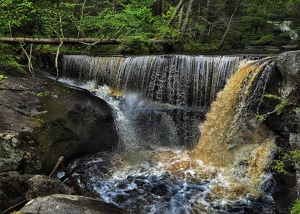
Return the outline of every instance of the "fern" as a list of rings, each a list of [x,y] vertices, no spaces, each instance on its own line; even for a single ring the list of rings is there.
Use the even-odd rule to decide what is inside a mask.
[[[300,200],[298,199],[296,199],[294,204],[293,205],[293,206],[290,212],[292,214],[299,214],[300,212]]]

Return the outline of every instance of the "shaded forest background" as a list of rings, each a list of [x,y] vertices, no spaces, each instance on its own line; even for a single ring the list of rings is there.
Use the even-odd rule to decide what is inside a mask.
[[[300,33],[300,0],[109,0],[100,1],[96,0],[0,0],[0,37],[43,38],[57,38],[61,40],[60,48],[64,48],[70,51],[77,51],[88,52],[92,49],[97,53],[129,53],[133,54],[152,53],[162,53],[168,44],[173,44],[173,51],[194,52],[216,50],[240,50],[251,45],[273,45],[277,46],[289,44],[299,45],[299,38],[290,37],[290,32],[280,30],[280,25],[285,21],[289,21],[290,26],[296,33]],[[4,54],[9,51],[22,52],[40,51],[58,47],[47,44],[32,45],[23,43],[15,44],[8,44],[1,42],[1,55],[0,61],[9,61],[10,55]],[[77,46],[63,44],[63,38],[97,38],[95,43],[83,43]],[[103,45],[97,43],[104,40],[116,41],[120,44]]]

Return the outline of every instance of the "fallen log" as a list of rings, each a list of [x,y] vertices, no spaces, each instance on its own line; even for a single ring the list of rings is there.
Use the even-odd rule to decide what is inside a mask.
[[[94,43],[101,44],[116,44],[120,43],[119,41],[111,39],[107,39],[87,38],[35,38],[15,37],[0,37],[0,42],[7,43],[24,43],[43,44],[59,44],[62,42],[61,41],[65,44],[90,44]]]
[[[118,44],[122,42],[126,42],[127,40],[106,39],[92,38],[36,38],[16,37],[0,37],[0,42],[5,43],[23,43],[44,44],[59,44],[63,41],[63,44],[84,44],[88,45],[99,44]],[[170,40],[165,40],[149,39],[149,42],[159,44],[174,43],[174,41]]]

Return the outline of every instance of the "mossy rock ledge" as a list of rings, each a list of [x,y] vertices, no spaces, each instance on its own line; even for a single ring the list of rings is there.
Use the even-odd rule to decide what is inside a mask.
[[[26,77],[18,77],[8,76],[0,81],[0,175],[0,211],[13,205],[25,196],[26,188],[26,180],[36,174],[49,174],[56,163],[59,157],[64,156],[65,165],[72,158],[97,152],[114,150],[117,146],[118,142],[118,137],[111,108],[105,101],[97,97],[93,96],[90,92],[58,83],[54,84],[54,80],[49,79],[43,76],[38,78]]]

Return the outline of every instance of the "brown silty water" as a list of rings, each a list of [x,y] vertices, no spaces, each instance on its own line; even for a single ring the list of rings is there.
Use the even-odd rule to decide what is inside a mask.
[[[256,120],[254,114],[249,114],[247,107],[253,104],[253,99],[249,99],[249,94],[253,93],[253,84],[257,84],[261,75],[268,67],[271,62],[267,61],[261,64],[250,63],[242,67],[231,78],[227,83],[223,91],[219,92],[216,100],[212,103],[210,112],[206,114],[206,120],[200,127],[201,136],[198,144],[192,149],[178,156],[170,151],[155,156],[156,161],[164,162],[167,169],[177,174],[192,169],[195,173],[192,177],[196,179],[203,179],[215,177],[219,173],[225,175],[229,185],[226,187],[216,185],[213,190],[216,195],[235,200],[248,194],[260,195],[259,186],[266,169],[269,165],[273,154],[276,148],[275,141],[276,136],[262,123]],[[257,105],[259,104],[259,100],[255,100]],[[264,90],[263,85],[262,88],[257,90]],[[189,175],[185,174],[185,177]]]
[[[125,152],[118,153],[116,158],[110,154],[105,161],[110,163],[109,175],[100,176],[94,172],[82,170],[87,173],[86,178],[91,174],[91,192],[97,190],[98,194],[107,201],[129,210],[144,213],[166,213],[170,212],[175,213],[225,213],[236,206],[235,202],[263,197],[265,193],[261,189],[261,185],[266,175],[266,170],[269,165],[276,147],[275,142],[276,136],[266,126],[255,119],[255,115],[262,99],[270,73],[274,66],[273,58],[266,58],[256,62],[249,62],[238,70],[227,82],[224,89],[217,94],[217,98],[212,104],[204,122],[199,127],[201,135],[198,143],[192,149],[172,148],[170,146],[160,147],[160,144],[152,146],[151,150],[145,150],[140,147],[135,148],[131,147]],[[170,184],[171,190],[176,197],[187,195],[188,200],[177,205],[166,205],[165,199],[171,204],[177,201],[174,197],[165,195],[163,190],[157,192],[151,189],[150,193],[141,187],[142,182],[145,189],[147,185],[157,185],[163,189],[168,189]],[[126,96],[127,91],[113,86],[120,84],[111,83],[109,92],[122,101],[122,96]],[[129,144],[136,140],[131,137],[137,133],[129,131],[132,124],[127,123],[124,132],[131,136],[125,143]],[[138,77],[145,83],[149,80],[145,80],[144,76],[152,76],[143,71],[145,75]],[[135,111],[141,111],[137,108],[133,108],[131,118],[136,119]],[[184,185],[179,188],[183,193],[174,193],[177,186]],[[147,92],[149,94],[162,93],[160,90]],[[127,84],[131,81],[127,74],[124,80]],[[139,203],[147,203],[143,208],[137,208]],[[172,77],[166,77],[161,74],[158,76],[173,81]],[[139,103],[132,103],[133,106],[144,107]],[[97,164],[96,157],[91,161],[85,161]],[[93,83],[92,90],[97,91],[97,86]],[[206,82],[208,77],[203,79],[199,77],[199,81]],[[244,205],[242,205],[241,211],[235,213],[244,213]],[[118,76],[117,72],[111,72],[108,74]],[[161,206],[169,212],[160,211]],[[173,132],[163,132],[164,136]],[[97,72],[88,71],[95,76]],[[185,189],[185,185],[194,187]],[[217,76],[221,73],[216,72],[213,76]],[[154,85],[150,81],[149,88]],[[178,97],[180,91],[175,91]],[[100,181],[94,181],[97,176]],[[194,93],[195,98],[200,94]],[[154,136],[152,143],[157,140]],[[154,132],[161,131],[155,128]],[[132,189],[134,185],[140,186]],[[145,138],[147,133],[142,133]],[[101,162],[104,155],[100,156]],[[118,66],[114,64],[109,67]],[[124,107],[128,111],[129,107]],[[93,170],[97,171],[93,165]],[[83,181],[79,178],[79,183]],[[261,213],[255,211],[251,213]],[[144,182],[148,183],[145,187]]]

